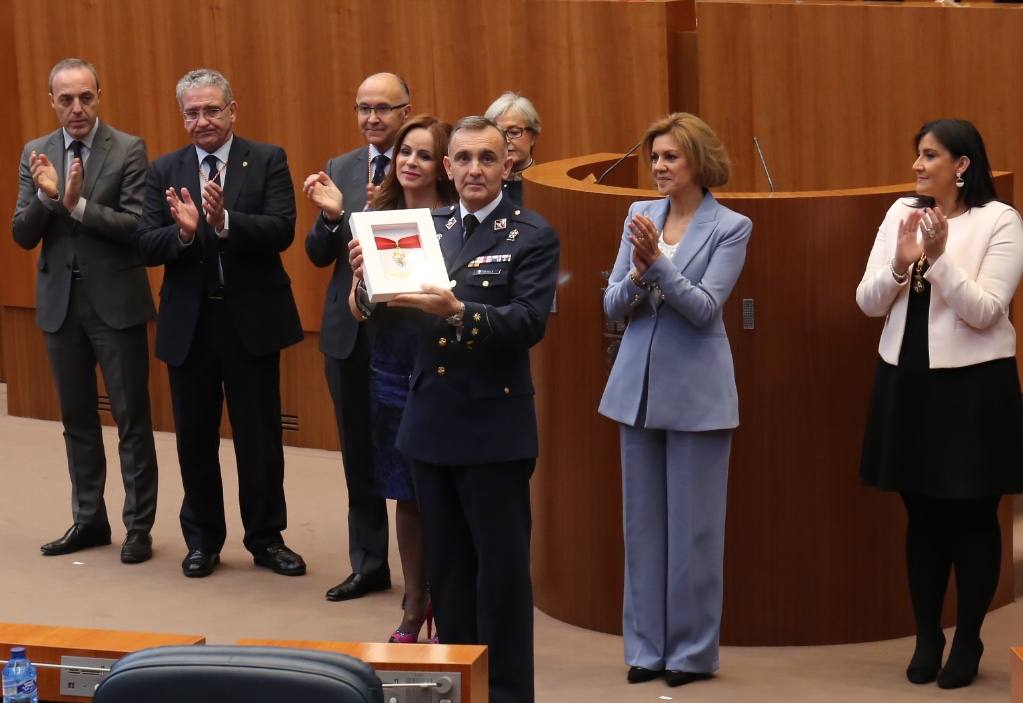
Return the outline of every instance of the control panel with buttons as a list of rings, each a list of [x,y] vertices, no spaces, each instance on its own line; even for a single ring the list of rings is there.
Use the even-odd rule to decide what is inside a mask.
[[[461,703],[461,674],[457,672],[411,671],[385,670],[377,669],[376,673],[383,685],[384,699],[385,703]]]

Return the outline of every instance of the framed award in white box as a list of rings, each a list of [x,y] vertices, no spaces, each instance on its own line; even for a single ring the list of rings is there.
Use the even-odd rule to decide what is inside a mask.
[[[423,282],[447,288],[450,283],[429,208],[358,212],[351,215],[351,228],[362,249],[363,271],[367,292],[372,303],[385,302],[399,294],[421,292]]]

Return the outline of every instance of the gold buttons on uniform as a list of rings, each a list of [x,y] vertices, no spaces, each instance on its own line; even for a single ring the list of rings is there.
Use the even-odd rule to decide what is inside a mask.
[[[446,337],[441,337],[438,342],[439,347],[445,347],[448,343],[448,341]]]
[[[510,395],[510,389],[507,387],[506,386],[503,390],[504,394],[506,395]]]
[[[485,280],[482,282],[482,286],[485,287],[489,287],[489,280]]]
[[[442,376],[446,374],[446,368],[443,366],[439,366],[437,369],[437,375]]]

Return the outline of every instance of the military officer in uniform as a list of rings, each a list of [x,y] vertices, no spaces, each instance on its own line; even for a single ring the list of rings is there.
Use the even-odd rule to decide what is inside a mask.
[[[502,180],[513,166],[504,134],[496,124],[483,117],[467,117],[454,127],[444,165],[458,192],[459,204],[434,211],[434,222],[453,289],[424,285],[423,293],[399,295],[388,304],[423,310],[419,350],[397,441],[398,448],[413,461],[414,478],[423,519],[427,569],[440,640],[445,644],[478,643],[489,646],[491,703],[533,702],[533,609],[529,567],[531,520],[529,482],[538,452],[537,429],[528,350],[543,337],[557,281],[559,245],[555,231],[541,216],[512,204],[502,193]],[[352,268],[361,268],[361,250],[352,246]]]

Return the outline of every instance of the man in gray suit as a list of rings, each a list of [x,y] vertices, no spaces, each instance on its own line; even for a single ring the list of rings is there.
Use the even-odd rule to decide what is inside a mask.
[[[121,551],[122,563],[140,563],[152,555],[150,532],[156,514],[157,470],[148,387],[148,343],[146,322],[156,317],[147,276],[132,241],[142,210],[147,159],[145,143],[98,120],[101,93],[96,69],[83,59],[69,58],[56,63],[49,76],[49,99],[62,128],[27,143],[21,159],[19,193],[13,221],[13,237],[20,246],[30,250],[42,242],[36,286],[36,322],[43,331],[60,404],[72,489],[73,524],[62,537],[41,547],[44,556],[67,554],[88,547],[110,544],[111,532],[103,496],[106,477],[95,368],[98,362],[103,374],[119,436],[119,453],[125,493],[123,519],[127,532]]]
[[[357,91],[355,109],[359,126],[368,144],[328,161],[325,170],[309,176],[304,183],[304,193],[321,211],[305,240],[307,255],[317,267],[335,266],[327,291],[321,328],[320,347],[325,356],[325,369],[339,430],[348,494],[349,553],[353,572],[342,582],[327,591],[326,598],[332,601],[348,600],[391,587],[387,556],[388,530],[385,501],[376,491],[370,441],[368,348],[366,337],[347,306],[353,277],[347,254],[347,241],[352,235],[346,224],[347,215],[365,209],[369,193],[382,181],[392,160],[395,135],[411,113],[409,87],[398,75],[379,72],[366,78]]]

